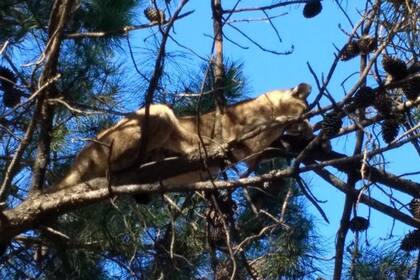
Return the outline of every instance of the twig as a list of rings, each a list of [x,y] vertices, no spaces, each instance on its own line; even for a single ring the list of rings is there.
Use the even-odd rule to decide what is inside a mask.
[[[5,51],[9,43],[9,42],[7,39],[2,45],[2,47],[0,49],[0,55],[2,55],[4,51]]]
[[[360,198],[361,202],[375,209],[408,225],[415,227],[420,228],[420,220],[412,218],[412,217],[401,212],[373,198],[371,198],[363,194]],[[319,176],[338,189],[343,192],[351,195],[355,200],[358,195],[358,191],[350,188],[347,184],[323,168],[318,170],[314,170]]]
[[[397,142],[401,139],[407,135],[411,134],[413,132],[419,128],[420,128],[420,123],[418,123],[418,124],[405,132],[397,137],[397,138],[392,141],[392,143]]]
[[[0,202],[3,202],[5,200],[7,191],[10,184],[11,183],[16,172],[16,170],[22,158],[24,152],[30,143],[30,139],[31,139],[39,117],[41,111],[36,110],[26,130],[25,135],[23,139],[16,150],[14,155],[4,174],[4,178],[0,188]]]
[[[292,50],[281,52],[280,52],[268,49],[264,47],[249,36],[246,34],[241,30],[235,26],[231,24],[228,23],[228,27],[229,26],[234,29],[247,39],[253,44],[263,51],[271,53],[277,55],[287,55],[291,54],[294,50],[294,46],[292,44],[291,49]]]
[[[285,6],[298,4],[302,4],[307,2],[307,0],[300,0],[298,1],[291,1],[281,2],[276,4],[264,6],[254,7],[250,7],[246,8],[229,10],[229,9],[223,11],[223,13],[237,13],[253,11],[268,10],[276,8]]]
[[[268,16],[260,18],[241,19],[233,20],[226,21],[226,23],[230,24],[235,23],[246,22],[244,23],[257,22],[266,22],[273,19],[284,16],[288,14],[287,12],[277,15],[273,16]]]
[[[288,201],[290,197],[292,194],[292,188],[289,186],[286,196],[285,196],[283,204],[281,210],[279,222],[284,222],[284,219],[287,207]]]
[[[306,185],[305,187],[305,183],[303,179],[299,177],[298,176],[296,180],[300,188],[300,189],[307,199],[311,202],[321,215],[325,221],[329,224],[330,223],[328,218],[323,210],[314,198],[308,193],[307,189],[308,189]]]
[[[64,105],[66,108],[75,113],[83,115],[88,115],[101,114],[101,112],[96,111],[87,111],[78,109],[72,106],[68,103],[65,101],[63,97],[59,97],[61,98],[52,98],[48,99],[48,102],[53,103],[51,104],[58,103]]]
[[[281,224],[277,223],[263,227],[258,234],[250,236],[247,237],[236,246],[235,247],[234,249],[236,254],[240,251],[244,250],[245,246],[254,240],[258,239],[259,238],[265,234],[266,232],[274,229],[280,226],[283,226],[287,231],[289,228],[289,227],[282,223]]]
[[[167,194],[163,194],[163,197],[166,202],[167,202],[175,209],[180,213],[178,214],[182,214],[182,210],[179,207]]]
[[[227,41],[240,48],[246,50],[250,48],[247,46],[240,45],[240,44],[232,39],[231,39],[225,34],[223,34],[223,38],[227,40]]]
[[[262,10],[262,11],[266,17],[266,18],[270,25],[273,29],[276,35],[279,42],[280,44],[282,41],[281,37],[279,33],[279,32],[273,23],[270,17],[265,10]],[[288,14],[286,13],[282,15]]]
[[[31,95],[28,99],[21,103],[16,106],[6,114],[4,115],[10,115],[15,112],[20,108],[31,102],[36,98],[43,94],[44,90],[48,88],[49,86],[53,84],[61,78],[61,74],[58,73],[53,77],[49,79],[43,84],[33,93]]]
[[[118,29],[110,31],[85,32],[81,33],[77,33],[65,34],[64,37],[66,39],[71,39],[94,38],[102,38],[117,35],[123,35],[128,33],[132,31],[150,28],[152,27],[162,25],[158,21],[156,23],[124,26],[123,28]],[[181,19],[190,15],[196,11],[192,10],[176,16],[171,18],[168,20],[162,23],[163,26],[168,26],[175,20]]]
[[[108,182],[107,184],[107,188],[111,197],[113,195],[113,191],[111,183],[112,179],[112,156],[114,140],[113,138],[110,143],[108,149],[109,149],[107,159],[107,164],[106,177]]]

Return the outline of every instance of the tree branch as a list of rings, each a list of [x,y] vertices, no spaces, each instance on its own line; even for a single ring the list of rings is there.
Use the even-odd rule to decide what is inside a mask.
[[[349,185],[342,181],[340,179],[324,169],[320,169],[313,171],[319,175],[319,176],[338,189],[343,192],[351,196],[355,200],[359,199],[363,203],[391,217],[413,227],[420,228],[420,220],[412,217],[401,212],[373,198],[367,196],[354,189],[351,189]]]
[[[32,178],[31,191],[40,191],[43,187],[45,175],[49,160],[52,124],[54,112],[54,107],[46,102],[45,101],[47,98],[58,94],[54,84],[46,88],[38,97],[36,111],[40,111],[40,126],[39,139],[37,147],[37,152],[33,169]],[[48,33],[49,33],[49,40],[45,49],[45,63],[44,70],[39,80],[39,85],[47,84],[49,80],[57,74],[57,68],[60,49],[64,27],[70,17],[71,9],[73,5],[73,0],[55,0],[50,17]]]
[[[119,29],[108,31],[96,31],[79,33],[75,33],[65,34],[63,37],[66,39],[73,39],[94,38],[105,38],[118,35],[124,35],[128,33],[128,32],[145,29],[160,25],[167,26],[172,20],[176,20],[181,19],[188,16],[195,12],[192,10],[179,15],[161,23],[159,22],[147,24],[133,25],[125,26]]]

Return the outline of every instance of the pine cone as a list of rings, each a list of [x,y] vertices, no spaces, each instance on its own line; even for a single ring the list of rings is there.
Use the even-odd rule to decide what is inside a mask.
[[[149,7],[144,10],[144,13],[147,19],[152,23],[161,23],[165,21],[165,15],[163,11],[155,8],[153,7]]]
[[[382,137],[384,141],[388,144],[389,144],[395,139],[398,134],[399,130],[399,122],[398,118],[387,118],[383,121],[382,126]]]
[[[392,99],[388,96],[386,91],[384,90],[378,90],[375,94],[374,104],[373,104],[375,108],[382,116],[387,117],[391,115],[392,107]]]
[[[366,86],[362,86],[358,90],[353,97],[353,104],[358,108],[365,108],[370,106],[374,104],[375,98],[375,91],[370,87]]]
[[[324,118],[323,122],[322,123],[322,130],[321,132],[325,138],[329,138],[336,135],[339,131],[342,125],[342,121],[339,113],[335,111],[328,113]]]
[[[420,77],[414,77],[414,78],[408,81],[401,86],[401,88],[407,99],[412,100],[416,100],[420,93]],[[407,71],[408,71],[408,75],[414,75],[420,73],[420,61],[416,61],[410,65]]]
[[[0,117],[0,125],[5,126],[7,127],[9,122],[8,121],[6,118],[2,117]]]
[[[420,93],[420,77],[414,77],[414,78],[403,84],[402,87],[403,92],[407,98],[408,99],[413,101],[416,100]]]
[[[209,244],[213,247],[219,246],[223,246],[225,238],[225,234],[222,219],[215,208],[211,206],[211,208],[207,210],[206,214],[207,222],[207,231]]]
[[[417,61],[413,63],[408,67],[408,73],[411,74],[419,73],[420,71],[420,61]]]
[[[352,41],[348,43],[345,46],[340,58],[341,60],[346,61],[351,59],[359,55],[360,53],[359,45],[357,41]]]
[[[303,16],[306,18],[310,18],[314,17],[319,14],[322,10],[322,5],[320,0],[308,0],[304,7],[303,12]]]
[[[400,246],[401,249],[408,252],[411,251],[415,250],[420,249],[420,230],[416,230],[409,232],[402,240]]]
[[[420,198],[413,198],[411,202],[409,204],[410,211],[412,214],[416,219],[420,219]]]
[[[4,91],[14,86],[14,85],[17,81],[17,79],[14,73],[9,69],[5,67],[1,66],[0,67],[0,84],[2,88]]]
[[[231,195],[223,195],[219,200],[219,205],[221,212],[225,214],[228,217],[233,217],[234,213],[237,208],[237,206],[236,202],[232,199]]]
[[[377,47],[377,39],[369,36],[363,36],[363,37],[356,41],[361,54],[366,55],[371,52],[375,50]]]
[[[4,106],[12,108],[19,104],[20,102],[21,95],[22,93],[18,90],[13,87],[9,87],[4,89],[3,100],[3,102]]]
[[[356,216],[352,218],[349,224],[349,227],[351,231],[355,232],[359,232],[367,230],[369,226],[369,222],[366,218],[358,216]]]
[[[385,71],[391,76],[393,80],[399,80],[405,78],[408,74],[407,66],[406,66],[405,62],[400,59],[384,55],[382,60],[382,64]]]

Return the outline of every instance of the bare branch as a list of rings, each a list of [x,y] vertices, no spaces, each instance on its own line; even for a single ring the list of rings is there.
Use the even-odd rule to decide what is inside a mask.
[[[300,0],[296,1],[290,1],[282,2],[275,4],[264,6],[253,7],[238,9],[229,10],[229,9],[223,11],[223,13],[229,13],[227,14],[234,13],[238,13],[254,11],[268,10],[286,6],[291,5],[302,4],[307,2],[307,0]]]
[[[139,30],[146,29],[161,25],[166,26],[175,20],[181,19],[188,16],[195,12],[192,10],[179,15],[175,17],[175,16],[165,22],[159,23],[160,22],[144,24],[136,25],[125,26],[119,29],[110,31],[103,31],[89,32],[77,33],[65,34],[64,37],[66,39],[71,39],[94,38],[103,38],[127,34],[129,32]]]

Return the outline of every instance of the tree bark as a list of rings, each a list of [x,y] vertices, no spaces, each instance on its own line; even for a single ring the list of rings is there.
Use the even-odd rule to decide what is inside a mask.
[[[49,161],[51,137],[53,125],[54,111],[54,106],[47,102],[48,98],[53,97],[58,95],[57,89],[54,84],[51,84],[40,93],[37,100],[37,106],[36,111],[40,111],[40,125],[39,140],[37,146],[37,151],[34,162],[31,189],[31,191],[38,192],[42,190]],[[71,12],[74,0],[55,0],[51,13],[48,30],[49,36],[45,51],[45,63],[44,70],[39,80],[39,85],[46,84],[53,77],[57,74],[57,68],[64,27],[70,17]]]

